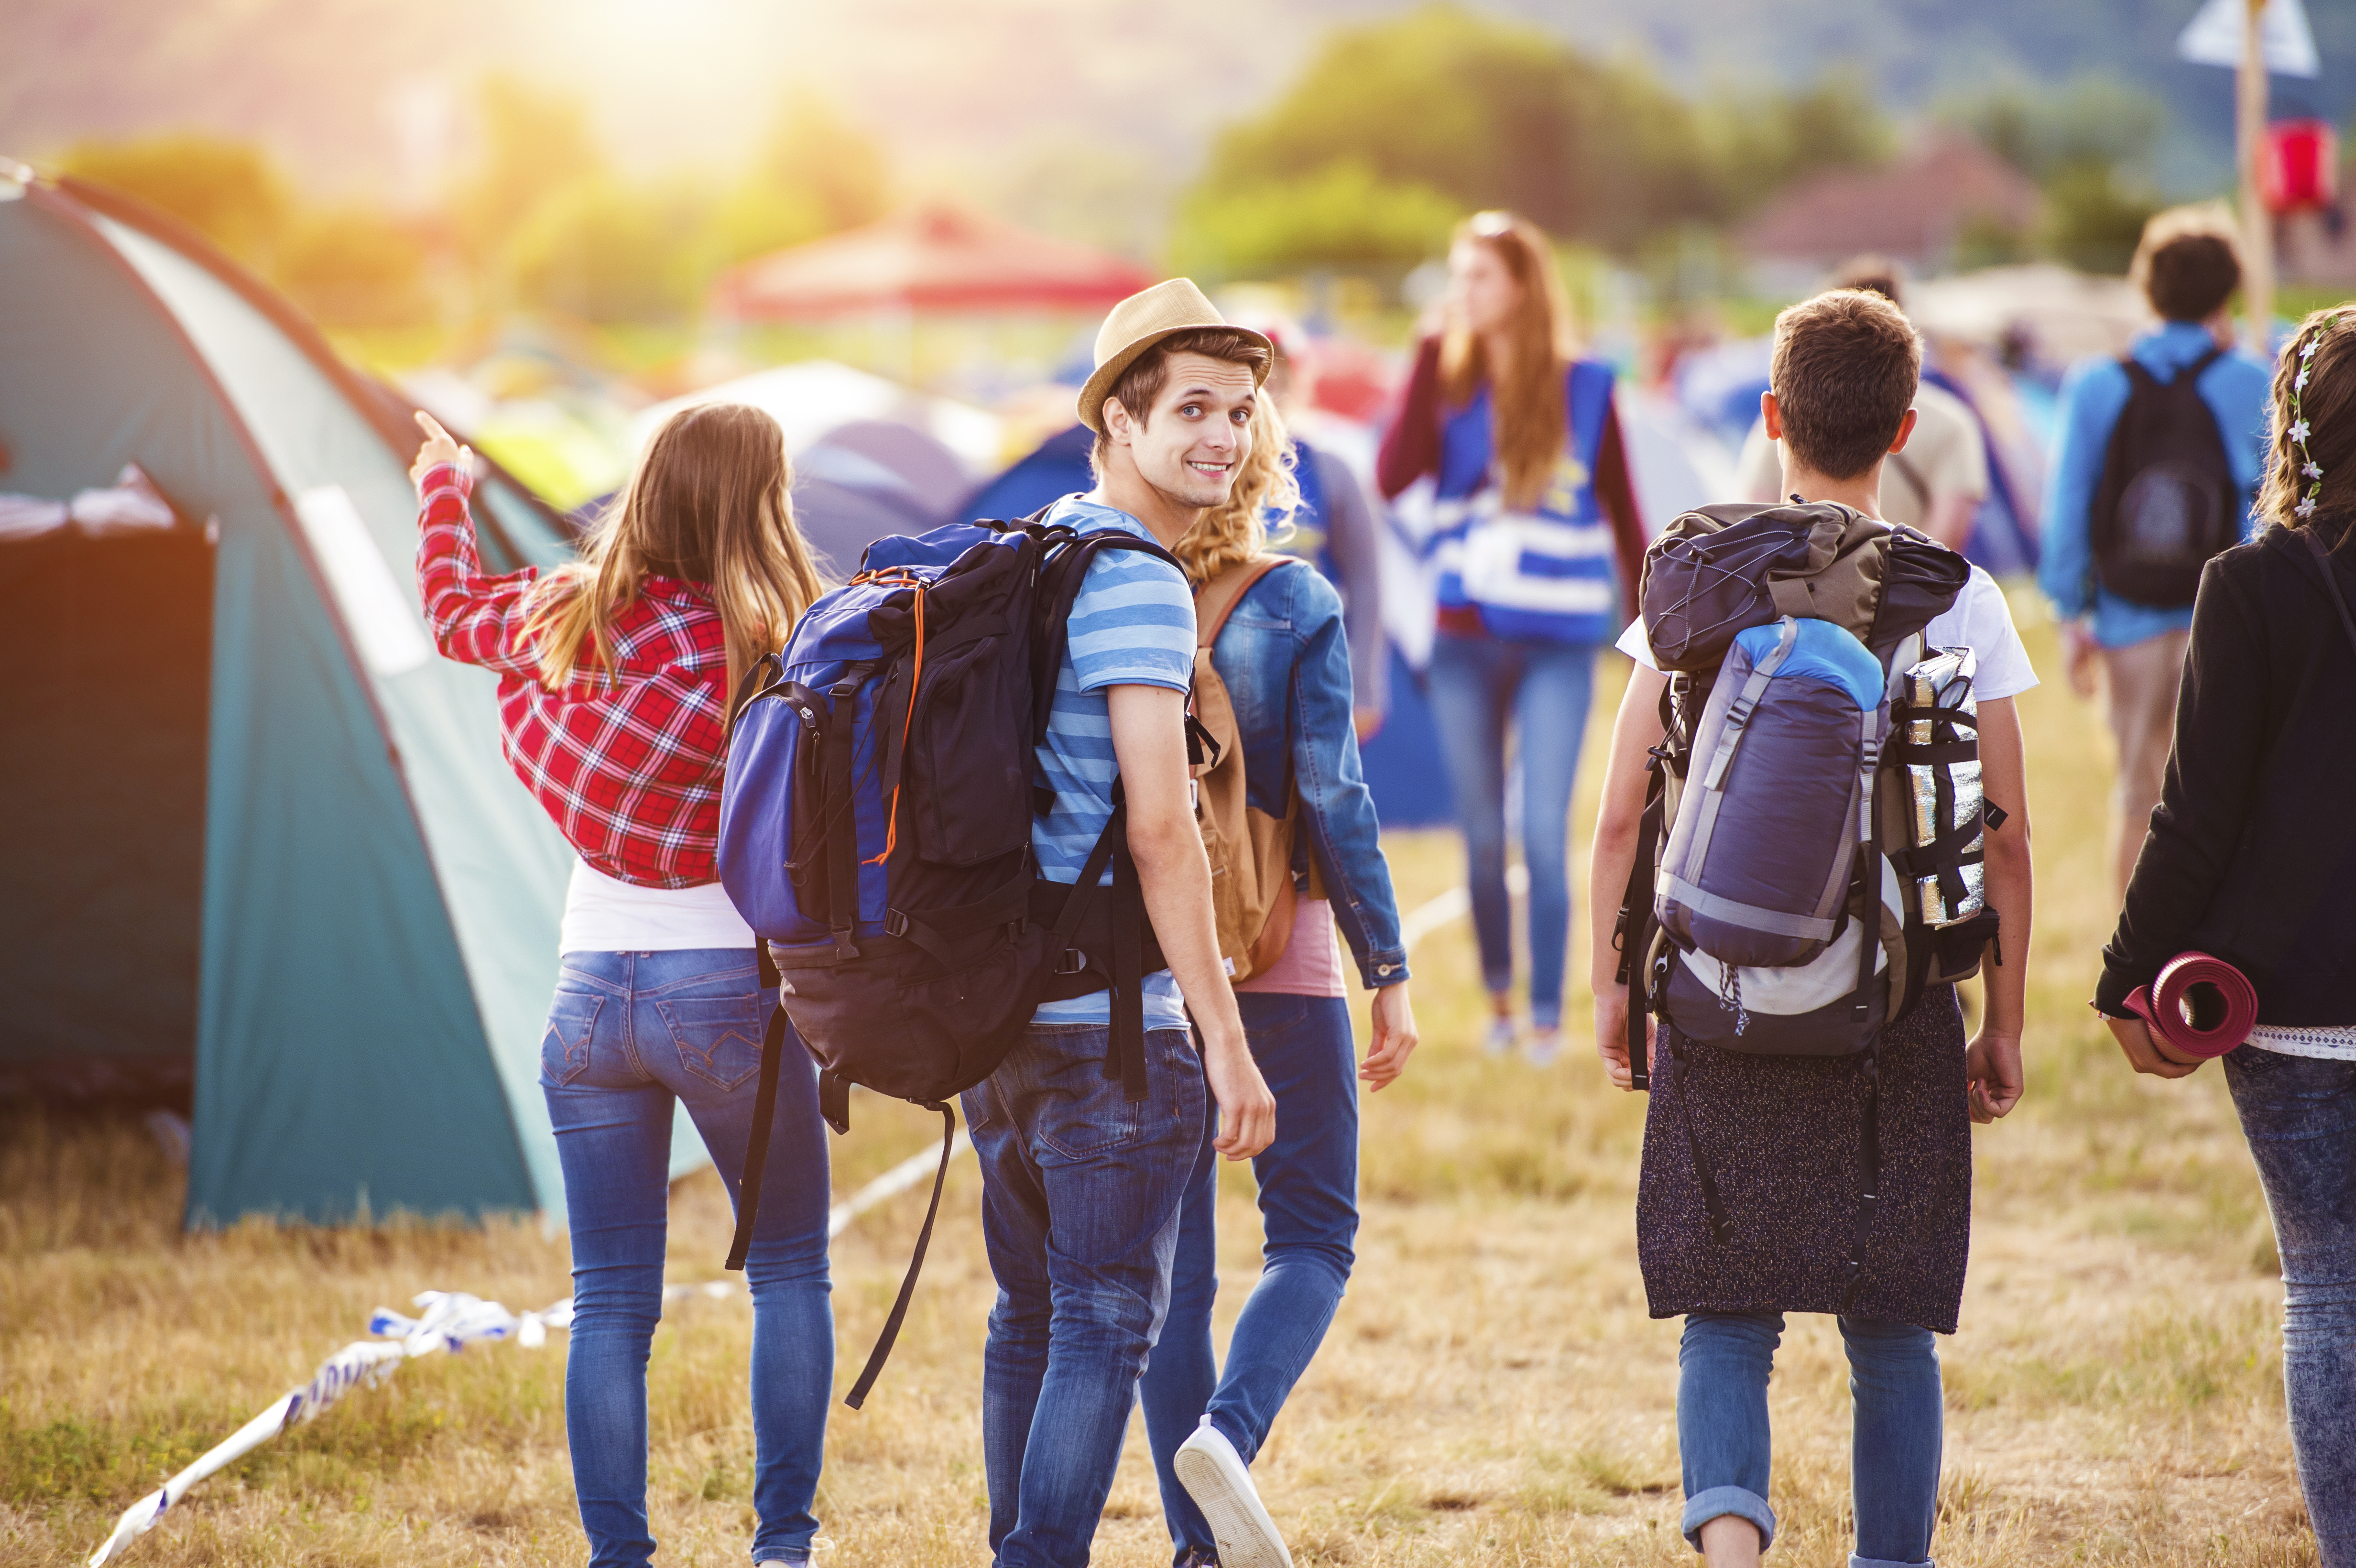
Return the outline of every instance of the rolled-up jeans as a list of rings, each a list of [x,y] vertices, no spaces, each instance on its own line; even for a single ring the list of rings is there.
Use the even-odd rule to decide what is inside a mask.
[[[1084,1568],[1118,1465],[1138,1385],[1166,1312],[1182,1199],[1202,1140],[1206,1098],[1204,1072],[1185,1029],[1147,1030],[1148,1097],[1130,1102],[1119,1077],[1106,1075],[1108,1029],[1082,1023],[1033,1025],[991,1076],[960,1096],[983,1178],[984,1241],[1000,1293],[990,1315],[983,1373],[982,1429],[991,1546],[999,1568]]]
[[[1531,1018],[1542,1029],[1559,1024],[1571,912],[1569,875],[1569,815],[1591,698],[1596,649],[1592,645],[1526,644],[1441,633],[1435,637],[1428,676],[1431,706],[1467,850],[1467,876],[1484,982],[1491,993],[1505,993],[1513,984],[1511,905],[1505,880],[1507,735],[1509,720],[1515,730],[1522,789],[1521,837],[1526,869]]]
[[[1932,1332],[1910,1324],[1842,1317],[1838,1320],[1852,1369],[1853,1429],[1852,1479],[1858,1544],[1849,1568],[1922,1568],[1929,1563],[1943,1444],[1943,1403],[1939,1368]],[[1681,1339],[1677,1424],[1687,1503],[1680,1527],[1697,1551],[1701,1528],[1714,1519],[1733,1514],[1757,1526],[1762,1551],[1772,1541],[1777,1520],[1767,1500],[1772,1453],[1766,1390],[1784,1322],[1779,1311],[1690,1313]]]
[[[1331,1326],[1352,1269],[1357,1224],[1358,1105],[1350,1010],[1345,998],[1246,992],[1237,997],[1249,1047],[1277,1104],[1277,1137],[1253,1162],[1264,1229],[1263,1270],[1235,1326],[1224,1370],[1213,1353],[1212,1310],[1217,1285],[1215,1218],[1217,1158],[1209,1115],[1185,1200],[1174,1261],[1170,1312],[1141,1386],[1141,1401],[1167,1521],[1181,1562],[1189,1551],[1215,1554],[1215,1535],[1174,1474],[1175,1451],[1207,1415],[1248,1466]]]
[[[2287,1412],[2297,1471],[2323,1568],[2356,1568],[2356,1426],[2348,1414],[2356,1405],[2356,1061],[2296,1057],[2244,1045],[2223,1058],[2226,1080],[2261,1179],[2276,1233],[2285,1289],[2284,1361]]]
[[[575,1300],[566,1364],[566,1423],[579,1509],[594,1568],[645,1565],[655,1552],[645,1503],[648,1447],[646,1367],[661,1311],[674,1101],[685,1104],[734,1201],[752,1125],[760,1043],[776,993],[760,989],[755,949],[565,953],[543,1040],[541,1084],[555,1130],[571,1231]],[[829,1168],[813,1061],[790,1033],[786,1043],[758,1219],[744,1264],[753,1313],[750,1384],[754,1440],[752,1561],[807,1562],[818,1524],[811,1512],[821,1461],[835,1352],[828,1259]]]

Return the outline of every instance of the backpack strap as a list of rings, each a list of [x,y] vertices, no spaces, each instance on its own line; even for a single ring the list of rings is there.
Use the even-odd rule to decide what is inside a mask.
[[[954,1152],[956,1120],[953,1109],[941,1102],[922,1102],[923,1108],[939,1113],[944,1118],[944,1142],[927,1212],[895,1302],[859,1377],[844,1399],[847,1407],[860,1410],[895,1344],[901,1329],[932,1238],[947,1173]]]
[[[1650,1090],[1650,1079],[1645,1022],[1652,1005],[1649,994],[1649,952],[1655,925],[1653,916],[1653,896],[1665,807],[1664,748],[1655,746],[1647,757],[1648,790],[1628,880],[1612,939],[1620,956],[1614,977],[1627,987],[1626,1036],[1632,1090]]]
[[[1194,593],[1198,649],[1212,648],[1231,613],[1249,589],[1274,569],[1294,562],[1295,558],[1278,555],[1262,555],[1237,565],[1205,581]]]
[[[763,1041],[753,1122],[736,1196],[736,1224],[724,1268],[733,1271],[744,1268],[760,1200],[777,1092],[779,1073],[788,1019],[781,1005],[773,1001]],[[766,944],[757,944],[763,987],[777,985],[779,977]]]

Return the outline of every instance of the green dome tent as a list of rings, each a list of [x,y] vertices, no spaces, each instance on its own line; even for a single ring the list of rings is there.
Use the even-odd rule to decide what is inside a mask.
[[[216,1224],[252,1211],[335,1222],[368,1213],[562,1210],[561,1179],[536,1073],[571,852],[502,760],[493,677],[436,656],[417,607],[407,410],[346,366],[291,307],[181,225],[124,197],[0,164],[0,493],[63,499],[138,465],[182,520],[169,529],[0,535],[0,816],[16,848],[0,860],[0,1063],[14,1077],[194,1074],[187,1222]],[[496,475],[477,504],[490,570],[564,560],[571,543],[554,514]],[[682,1117],[679,1164],[703,1155]]]

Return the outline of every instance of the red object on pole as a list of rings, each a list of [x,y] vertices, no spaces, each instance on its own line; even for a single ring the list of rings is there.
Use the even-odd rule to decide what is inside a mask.
[[[2269,212],[2279,215],[2329,206],[2336,199],[2339,156],[2336,130],[2328,121],[2312,118],[2280,121],[2268,126],[2261,165],[2263,199]]]
[[[1151,285],[1155,274],[1116,254],[1030,232],[968,209],[935,204],[922,207],[861,228],[744,262],[723,274],[713,284],[710,301],[714,315],[742,321],[814,320],[878,312],[929,313],[1100,310]]]

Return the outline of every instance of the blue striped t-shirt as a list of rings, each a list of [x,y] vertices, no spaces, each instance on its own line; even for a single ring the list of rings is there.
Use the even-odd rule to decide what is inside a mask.
[[[1118,771],[1111,739],[1106,688],[1144,684],[1184,692],[1192,681],[1195,638],[1193,598],[1183,576],[1163,562],[1136,550],[1108,549],[1092,559],[1067,622],[1067,639],[1044,741],[1035,751],[1042,778],[1056,794],[1053,811],[1033,824],[1033,849],[1044,878],[1075,882],[1112,812],[1111,791]],[[1124,513],[1074,494],[1055,502],[1044,521],[1069,525],[1084,535],[1117,529],[1151,541],[1150,530]],[[1145,1028],[1186,1028],[1186,1014],[1173,977],[1165,969],[1148,976],[1143,987]],[[1109,1025],[1108,991],[1042,1005],[1033,1021]]]

